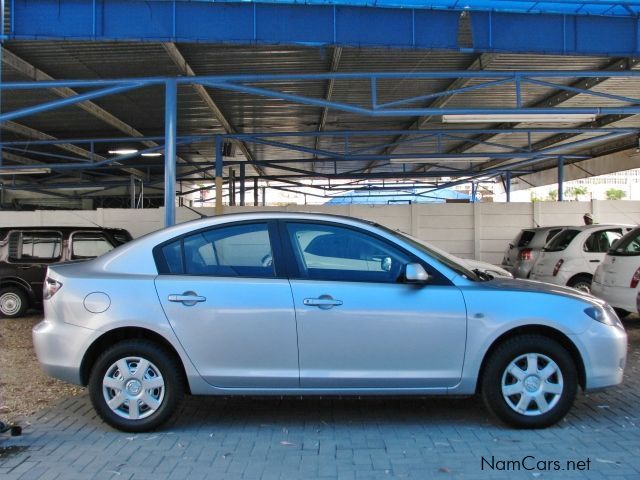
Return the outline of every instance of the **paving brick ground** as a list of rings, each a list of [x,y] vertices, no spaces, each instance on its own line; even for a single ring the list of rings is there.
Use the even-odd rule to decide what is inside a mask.
[[[141,479],[226,479],[263,480],[317,478],[354,480],[398,478],[427,479],[640,479],[640,320],[627,323],[632,340],[625,385],[610,391],[580,396],[570,415],[559,425],[544,430],[522,431],[509,429],[494,423],[478,399],[365,399],[187,398],[175,419],[161,431],[145,434],[125,434],[109,428],[95,416],[87,396],[67,399],[29,419],[30,424],[21,437],[0,437],[0,479],[52,479]],[[515,470],[517,460],[533,470]],[[583,470],[566,470],[569,460]]]

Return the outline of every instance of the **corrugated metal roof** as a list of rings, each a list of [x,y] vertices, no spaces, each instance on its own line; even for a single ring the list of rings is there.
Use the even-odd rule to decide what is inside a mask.
[[[162,44],[126,42],[118,43],[68,42],[7,42],[5,48],[56,79],[91,79],[182,75],[183,66],[175,64]],[[616,60],[605,57],[579,57],[546,55],[476,54],[457,52],[345,48],[340,53],[336,72],[405,72],[485,70],[598,70],[607,68]],[[275,46],[261,47],[195,44],[177,44],[177,48],[196,75],[324,73],[331,70],[334,49]],[[314,132],[319,129],[324,108],[207,87],[208,93],[237,132]],[[100,107],[145,135],[162,136],[164,129],[164,92],[162,87],[145,87],[93,101]],[[506,147],[473,144],[474,134],[401,143],[396,146],[384,146],[398,140],[397,135],[357,136],[349,140],[349,151],[365,150],[374,155],[390,150],[399,155],[458,151],[471,153],[508,151]],[[20,119],[23,124],[59,138],[85,138],[124,135],[117,128],[77,107],[73,106]],[[398,130],[415,127],[440,129],[445,132],[461,125],[441,123],[440,117],[368,117],[328,108],[324,130]],[[223,126],[191,86],[180,86],[178,130],[180,134],[210,134],[223,132]],[[381,80],[377,84],[378,103],[447,90],[457,79]],[[516,101],[513,87],[498,86],[454,95],[447,99],[447,107],[513,107]],[[397,172],[422,170],[423,166],[364,160],[340,163],[315,159],[314,168],[321,173],[342,173],[352,171]],[[372,101],[369,80],[341,79],[333,82],[331,100],[369,107]],[[284,80],[261,85],[277,91],[323,99],[327,94],[329,82],[325,80],[300,81]],[[2,96],[3,112],[60,98],[52,90],[5,91]],[[311,153],[288,150],[274,146],[248,144],[249,151],[256,160],[314,159]],[[492,135],[483,141],[519,148],[553,138],[553,134],[514,135]],[[592,91],[620,95],[640,92],[640,82],[609,78],[594,86]],[[213,141],[179,147],[179,155],[187,161],[212,161],[214,157]],[[560,91],[550,86],[527,85],[522,94],[524,105],[539,105]],[[583,94],[572,94],[561,100],[563,106],[620,105],[620,101]],[[326,136],[318,140],[319,149],[341,151],[345,147],[343,138]],[[317,141],[312,137],[283,137],[276,140],[312,149]],[[26,76],[7,66],[3,71],[3,81],[28,80]],[[438,168],[457,168],[478,167],[479,162],[440,162]],[[636,117],[609,122],[609,126],[640,127]],[[585,134],[558,140],[558,144],[589,138],[593,135]],[[109,144],[95,144],[96,153],[106,155]],[[432,99],[408,105],[423,107],[438,103]],[[479,79],[457,82],[457,87],[479,84]],[[301,162],[287,165],[308,170],[310,163]],[[576,79],[554,79],[556,84],[571,84]],[[266,168],[266,174],[273,175],[284,173],[274,168]],[[464,126],[468,128],[496,127],[495,124]],[[162,175],[160,164],[149,171]],[[523,126],[514,124],[502,127],[512,130]],[[5,134],[2,138],[16,139],[16,134]],[[606,152],[607,144],[595,146]]]

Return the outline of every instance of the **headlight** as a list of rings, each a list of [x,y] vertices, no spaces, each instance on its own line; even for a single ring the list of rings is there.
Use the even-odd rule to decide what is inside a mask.
[[[593,306],[585,309],[584,311],[588,316],[597,321],[607,325],[618,327],[624,329],[622,323],[618,317],[614,310],[610,305],[606,304],[604,307]]]

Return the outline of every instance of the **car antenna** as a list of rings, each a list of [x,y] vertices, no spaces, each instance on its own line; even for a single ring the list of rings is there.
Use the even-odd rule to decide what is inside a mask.
[[[208,218],[211,216],[207,215],[206,215],[188,206],[184,205],[181,206],[195,213],[201,217],[199,218]]]
[[[97,227],[101,228],[105,228],[102,226],[95,222],[76,213],[75,211],[71,210],[70,209],[70,213],[90,223],[91,223]]]

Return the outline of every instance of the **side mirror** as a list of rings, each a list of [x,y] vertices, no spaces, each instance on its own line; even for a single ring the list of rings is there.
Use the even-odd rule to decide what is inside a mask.
[[[408,283],[426,283],[430,278],[428,274],[422,265],[418,263],[410,263],[405,266],[405,278]]]

